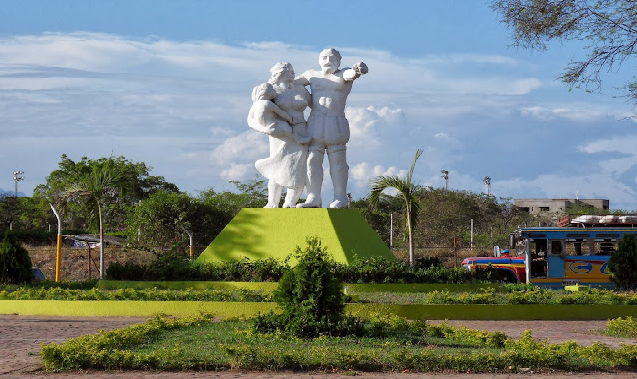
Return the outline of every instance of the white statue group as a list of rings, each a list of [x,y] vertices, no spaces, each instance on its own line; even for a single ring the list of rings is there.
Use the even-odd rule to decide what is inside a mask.
[[[277,63],[271,68],[269,81],[254,88],[252,94],[253,103],[248,116],[248,125],[255,130],[269,135],[270,157],[255,162],[256,169],[268,180],[268,202],[265,208],[278,208],[284,186],[287,190],[283,208],[315,208],[322,207],[321,191],[323,179],[323,157],[327,152],[334,192],[334,198],[329,208],[348,208],[348,200],[346,192],[349,168],[346,161],[346,145],[350,137],[349,124],[345,116],[345,104],[354,80],[369,71],[364,62],[356,63],[352,68],[339,69],[342,55],[334,48],[321,51],[319,58],[320,70],[308,70],[296,78],[291,63]],[[296,204],[305,187],[308,191],[305,203]],[[310,105],[311,111],[308,120],[304,120],[304,111]],[[305,87],[310,86],[311,94]]]

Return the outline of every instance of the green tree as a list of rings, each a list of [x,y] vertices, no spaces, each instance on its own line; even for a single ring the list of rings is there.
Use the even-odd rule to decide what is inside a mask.
[[[231,220],[234,215],[224,210],[216,208],[205,202],[199,197],[193,197],[185,193],[176,193],[160,190],[130,209],[127,225],[128,242],[137,243],[144,246],[169,246],[177,240],[183,240],[185,232],[178,226],[182,226],[193,233],[195,244],[209,244]]]
[[[23,283],[33,281],[33,274],[31,270],[32,263],[27,250],[21,244],[9,230],[4,235],[3,241],[0,245],[0,283]]]
[[[420,208],[418,200],[415,195],[419,187],[412,182],[412,178],[416,162],[424,150],[418,148],[410,170],[404,179],[397,176],[380,176],[373,179],[368,197],[369,201],[372,206],[376,206],[379,202],[380,195],[385,190],[389,188],[394,188],[398,191],[399,195],[404,201],[404,207],[406,227],[409,243],[409,256],[410,264],[413,268],[415,261],[414,243],[413,234],[413,229],[418,217],[418,212]]]
[[[397,197],[387,195],[383,193],[379,198],[377,206],[371,207],[368,198],[358,199],[352,201],[350,207],[358,209],[369,224],[376,232],[380,237],[388,246],[393,247],[393,241],[394,237],[401,234],[406,235],[406,231],[401,230],[400,226],[405,224],[402,219],[403,209],[403,203],[401,199]]]
[[[51,172],[47,178],[46,183],[36,187],[34,191],[34,198],[45,200],[41,202],[48,207],[49,202],[53,204],[63,217],[63,223],[67,228],[80,229],[96,229],[99,221],[94,207],[84,201],[69,201],[65,191],[68,187],[84,180],[105,165],[108,165],[118,172],[121,185],[119,190],[113,193],[105,203],[104,211],[110,229],[125,230],[125,224],[129,208],[158,191],[178,192],[178,188],[173,184],[165,181],[162,176],[149,176],[150,168],[143,163],[134,163],[123,157],[115,157],[92,159],[85,157],[76,162],[62,154],[58,169]]]
[[[138,243],[144,246],[169,246],[186,237],[179,224],[193,233],[195,244],[209,244],[243,207],[263,207],[267,201],[267,188],[264,181],[255,179],[245,183],[232,181],[239,191],[235,192],[226,191],[218,192],[211,188],[199,192],[197,196],[192,196],[185,193],[175,193],[164,190],[159,190],[129,209],[127,221],[127,233],[129,241]]]
[[[71,198],[84,197],[88,199],[87,204],[97,209],[99,224],[100,248],[100,278],[104,278],[104,240],[103,211],[109,199],[115,198],[126,190],[128,184],[124,172],[118,169],[114,160],[106,160],[100,165],[93,165],[88,175],[76,178],[76,181],[68,184],[65,191],[65,196]]]
[[[19,207],[19,199],[9,193],[5,192],[6,193],[0,193],[0,220],[2,223],[2,229],[9,229],[19,217],[18,211]]]
[[[423,196],[419,197],[422,211],[421,216],[415,229],[417,244],[428,246],[448,247],[453,245],[454,238],[462,245],[469,245],[471,240],[470,232],[472,219],[474,227],[474,246],[479,241],[487,246],[506,243],[508,239],[508,234],[512,229],[511,224],[514,213],[513,208],[506,202],[482,193],[475,193],[470,191],[450,190],[428,187]]]
[[[611,253],[608,263],[608,269],[611,273],[610,278],[619,288],[628,289],[633,289],[637,288],[637,240],[633,234],[624,234],[623,238],[618,242],[616,250]]]
[[[221,192],[217,192],[210,188],[200,192],[199,197],[203,202],[221,211],[226,212],[233,217],[243,208],[261,208],[266,205],[268,193],[265,181],[258,179],[252,179],[245,183],[236,181],[229,181],[240,191],[236,192],[227,191]]]
[[[573,60],[566,68],[561,77],[562,81],[573,87],[582,86],[588,90],[601,90],[602,76],[603,72],[609,72],[634,58],[637,44],[637,16],[635,0],[492,0],[491,6],[500,16],[503,22],[512,29],[514,46],[535,49],[546,49],[549,42],[556,41],[585,41],[588,54],[579,60]],[[637,105],[637,81],[632,80],[626,83],[625,89],[633,102]]]
[[[333,274],[335,263],[318,237],[307,237],[307,247],[303,250],[297,246],[295,253],[298,262],[296,266],[285,273],[281,279],[277,288],[273,294],[273,298],[284,311],[279,316],[273,313],[255,318],[255,324],[257,331],[268,331],[272,329],[279,329],[297,337],[312,338],[317,337],[322,334],[333,335],[339,335],[343,330],[342,326],[345,319],[343,285]]]
[[[21,229],[28,230],[48,231],[50,226],[57,225],[57,220],[55,216],[51,211],[50,204],[45,198],[33,196],[34,197],[19,197],[19,205],[18,224]]]

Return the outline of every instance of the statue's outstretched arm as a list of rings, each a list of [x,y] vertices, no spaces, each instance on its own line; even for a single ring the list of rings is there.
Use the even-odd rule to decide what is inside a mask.
[[[365,74],[369,72],[367,65],[363,62],[358,62],[350,69],[346,69],[343,73],[343,78],[347,81],[352,81]]]

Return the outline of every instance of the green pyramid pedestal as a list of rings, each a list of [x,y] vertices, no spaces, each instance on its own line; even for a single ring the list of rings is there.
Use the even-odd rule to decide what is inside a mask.
[[[379,256],[388,259],[395,259],[390,250],[356,209],[333,209],[321,208],[307,209],[285,208],[244,208],[235,217],[203,252],[196,261],[206,262],[240,260],[245,257],[254,260],[272,257],[281,261],[294,252],[296,247],[305,248],[307,236],[318,236],[322,244],[333,257],[335,261],[348,264],[352,262],[355,256],[364,257]],[[290,264],[295,265],[295,259],[291,259]]]

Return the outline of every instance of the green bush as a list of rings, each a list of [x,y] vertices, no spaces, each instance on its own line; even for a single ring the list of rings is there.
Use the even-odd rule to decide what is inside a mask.
[[[616,337],[625,338],[637,338],[637,319],[629,316],[625,318],[620,318],[608,320],[604,332],[609,335]]]
[[[619,288],[626,289],[633,289],[637,287],[637,240],[633,234],[624,234],[623,238],[618,242],[616,250],[611,253],[608,263],[608,269],[611,273],[610,278]]]
[[[158,258],[149,265],[112,263],[107,269],[106,278],[113,280],[135,280],[158,281],[181,280],[232,281],[247,281],[252,282],[279,281],[290,268],[287,260],[282,262],[272,257],[256,260],[245,258],[234,261],[205,263],[191,262],[186,256],[175,253],[158,254]],[[396,260],[388,260],[381,257],[356,258],[348,265],[334,262],[329,269],[340,281],[350,283],[477,283],[495,281],[497,271],[491,267],[468,270],[461,268],[446,268],[440,265],[440,260],[423,258],[412,268],[408,263]]]
[[[131,262],[127,262],[123,265],[119,262],[114,262],[109,265],[106,271],[106,278],[110,280],[126,280],[130,278],[137,278],[137,280],[142,280],[147,277],[147,269],[145,266],[137,264]]]
[[[157,258],[153,262],[147,266],[129,262],[123,265],[118,262],[111,263],[106,271],[106,278],[110,280],[139,280],[154,281],[152,280],[165,281],[200,280],[204,279],[205,273],[190,260],[187,256],[175,251],[157,254]]]
[[[172,251],[159,255],[157,259],[150,264],[147,271],[147,276],[151,278],[161,278],[166,281],[184,280],[199,279],[199,272],[194,267],[192,263],[188,257],[178,252]]]
[[[275,314],[259,315],[255,322],[255,330],[262,331],[281,330],[293,336],[308,338],[313,338],[322,334],[333,335],[337,333],[353,333],[359,326],[355,319],[345,319],[343,284],[335,277],[333,270],[336,264],[321,243],[318,237],[307,237],[307,247],[303,251],[297,246],[295,253],[298,262],[296,266],[285,273],[281,279],[277,288],[273,294],[273,298],[283,310],[282,314]]]
[[[31,282],[34,278],[32,271],[31,272],[32,264],[28,252],[16,238],[11,231],[5,232],[3,241],[0,247],[0,283],[26,283]]]

